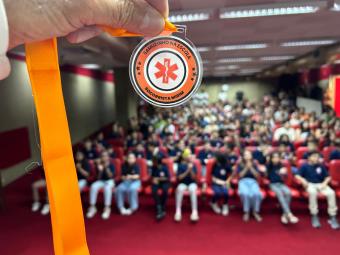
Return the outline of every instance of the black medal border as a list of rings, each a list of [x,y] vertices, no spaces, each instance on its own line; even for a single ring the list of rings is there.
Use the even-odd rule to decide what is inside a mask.
[[[190,100],[200,87],[202,82],[203,74],[203,68],[201,56],[193,44],[190,40],[186,38],[184,39],[177,36],[159,36],[149,40],[143,41],[136,47],[131,56],[129,64],[129,74],[133,87],[137,94],[147,102],[157,107],[170,108],[177,107],[186,103]],[[178,40],[189,48],[192,52],[196,60],[197,64],[197,78],[192,90],[190,92],[185,98],[171,103],[166,103],[168,104],[158,102],[148,97],[140,90],[135,78],[135,70],[136,60],[138,55],[144,47],[144,46],[157,40],[161,40],[162,39],[169,39]]]

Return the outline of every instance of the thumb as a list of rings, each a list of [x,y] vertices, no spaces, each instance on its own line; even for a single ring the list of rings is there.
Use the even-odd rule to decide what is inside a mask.
[[[141,0],[99,0],[95,1],[91,1],[93,6],[91,9],[92,10],[90,23],[84,25],[107,25],[116,28],[123,28],[131,32],[138,33],[148,36],[153,36],[158,34],[164,29],[164,19],[163,14],[166,14],[167,10],[162,10],[161,4],[154,5],[149,4],[147,1]],[[161,2],[166,0],[157,0]],[[150,1],[154,4],[155,1]]]

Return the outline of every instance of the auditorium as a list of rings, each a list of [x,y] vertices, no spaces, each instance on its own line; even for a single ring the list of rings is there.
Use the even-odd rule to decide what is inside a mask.
[[[52,0],[36,1],[0,0],[0,255],[215,255],[233,255],[340,254],[340,79],[340,0],[208,0]]]

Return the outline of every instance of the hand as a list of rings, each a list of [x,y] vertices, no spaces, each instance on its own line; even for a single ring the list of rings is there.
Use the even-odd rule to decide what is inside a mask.
[[[159,184],[159,180],[157,178],[153,178],[153,183],[154,185],[158,185]]]
[[[43,0],[4,0],[9,26],[9,49],[13,48],[24,43],[43,40],[48,38],[66,36],[69,41],[73,43],[80,43],[98,35],[102,32],[96,25],[107,25],[116,28],[123,28],[129,31],[139,33],[148,36],[153,36],[159,34],[162,30],[164,26],[164,20],[168,15],[168,0]]]
[[[287,169],[285,168],[281,168],[279,172],[280,175],[286,175],[287,173]]]
[[[308,182],[306,181],[302,181],[301,183],[304,188],[307,189],[308,187]]]
[[[98,171],[102,172],[103,170],[104,172],[104,166],[100,164],[98,166]]]
[[[323,190],[327,188],[328,184],[324,183],[323,182],[320,186],[320,190]]]

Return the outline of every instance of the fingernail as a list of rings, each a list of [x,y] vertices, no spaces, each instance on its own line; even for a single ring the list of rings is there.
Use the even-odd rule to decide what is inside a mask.
[[[140,30],[146,35],[157,35],[161,33],[163,31],[165,23],[164,19],[158,12],[153,9],[149,9],[144,17],[142,22],[139,27]]]

